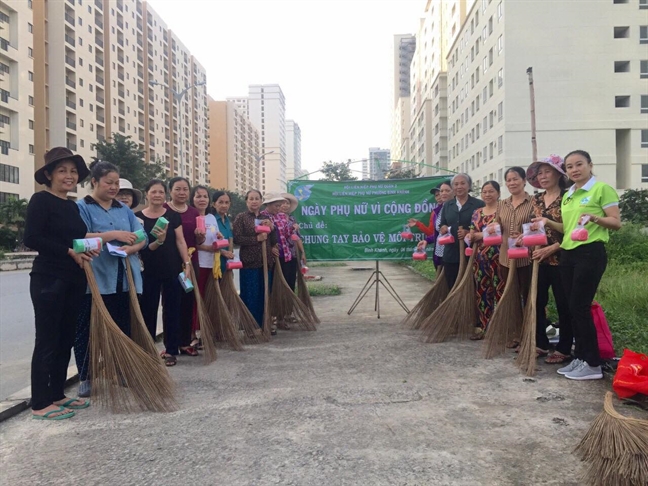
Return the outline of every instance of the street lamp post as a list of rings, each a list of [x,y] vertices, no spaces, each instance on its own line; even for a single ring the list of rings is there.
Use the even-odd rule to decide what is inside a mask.
[[[184,88],[182,91],[178,92],[168,85],[151,79],[148,83],[152,86],[161,86],[167,88],[173,95],[174,100],[177,102],[177,107],[179,114],[179,155],[180,169],[179,176],[184,177],[183,148],[183,141],[184,129],[182,117],[182,100],[187,93],[194,88],[202,86],[206,84],[206,80]]]
[[[258,165],[259,163],[260,165],[261,160],[263,160],[265,156],[271,154],[275,152],[274,150],[272,151],[266,152],[259,155],[253,153],[248,151],[248,153],[254,157]],[[259,183],[262,181],[258,181]]]

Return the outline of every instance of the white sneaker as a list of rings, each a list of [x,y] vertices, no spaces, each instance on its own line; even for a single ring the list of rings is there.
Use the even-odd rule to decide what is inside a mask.
[[[584,361],[580,361],[582,362],[572,371],[565,374],[564,376],[569,379],[576,380],[591,380],[602,379],[603,377],[601,366],[592,367],[588,365],[588,363]]]
[[[557,370],[557,374],[564,375],[576,369],[582,362],[582,360],[578,359],[573,359],[569,364]]]

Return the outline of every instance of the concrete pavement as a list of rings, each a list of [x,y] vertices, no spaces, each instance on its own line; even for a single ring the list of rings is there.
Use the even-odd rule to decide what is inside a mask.
[[[342,287],[342,296],[314,298],[322,322],[317,332],[282,331],[271,343],[253,347],[244,352],[220,351],[218,361],[205,367],[201,359],[182,357],[170,371],[178,384],[180,411],[168,414],[115,415],[95,407],[80,411],[74,419],[48,423],[34,421],[26,412],[0,424],[0,466],[3,483],[16,485],[47,484],[107,484],[142,485],[177,482],[205,485],[517,485],[579,485],[579,463],[571,452],[601,408],[606,382],[571,382],[555,374],[555,367],[542,364],[536,378],[522,377],[513,364],[511,354],[487,361],[480,358],[479,342],[420,343],[417,332],[402,329],[398,324],[405,314],[385,292],[381,292],[381,320],[373,310],[373,294],[369,294],[350,317],[346,312],[371,272],[354,271],[347,267],[314,268],[310,271],[324,276],[324,283],[336,283]],[[411,309],[429,287],[428,283],[402,266],[384,263],[380,267]],[[356,265],[374,268],[370,262]]]

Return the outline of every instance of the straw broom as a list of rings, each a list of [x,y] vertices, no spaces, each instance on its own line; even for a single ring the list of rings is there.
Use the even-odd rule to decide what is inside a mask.
[[[199,289],[197,280],[197,276],[194,269],[192,267],[191,276],[191,281],[193,285],[193,289],[195,300],[197,317],[200,328],[200,335],[203,346],[205,360],[205,364],[209,364],[217,359],[216,345],[215,341],[216,337],[216,327],[214,323],[211,319]]]
[[[424,332],[423,341],[429,343],[439,343],[445,341],[452,336],[456,336],[460,339],[467,339],[474,331],[477,315],[474,278],[471,269],[473,265],[476,253],[474,250],[464,268],[462,276],[446,299],[428,319],[436,325],[427,327]],[[462,260],[465,260],[463,239],[460,245]]]
[[[606,392],[604,404],[604,409],[596,418],[574,452],[579,458],[587,464],[584,479],[585,484],[596,486],[618,485],[623,486],[642,486],[648,484],[648,420],[643,420],[622,416],[614,409],[612,401],[613,392]]]
[[[424,321],[431,315],[446,298],[450,291],[444,276],[443,266],[437,275],[431,288],[419,302],[404,319],[400,324],[414,330],[419,329]]]
[[[263,239],[262,244],[263,272],[264,284],[264,308],[262,329],[265,336],[269,339],[272,323],[272,318],[270,313],[269,294],[268,260],[267,257],[267,241]]]
[[[524,318],[522,328],[522,336],[520,342],[520,348],[518,356],[516,360],[516,364],[520,370],[528,376],[532,376],[535,374],[537,357],[536,346],[536,328],[537,324],[536,313],[537,290],[538,284],[539,260],[533,260],[531,285],[524,312]]]
[[[177,409],[174,384],[162,361],[156,356],[151,355],[121,331],[106,308],[101,295],[90,262],[85,262],[84,267],[93,302],[91,313],[90,338],[90,369],[93,382],[92,395],[98,405],[110,408],[114,413],[144,410],[159,412],[169,412]]]
[[[511,259],[507,281],[502,296],[496,306],[486,331],[483,348],[483,357],[489,359],[506,351],[506,344],[515,338],[519,338],[518,330],[519,326],[523,319],[523,315],[519,284],[517,272],[517,264],[515,259]]]
[[[298,247],[297,252],[297,294],[300,300],[305,306],[309,311],[315,323],[318,324],[321,322],[315,312],[312,300],[304,276],[301,271],[301,253]]]
[[[157,359],[159,358],[158,351],[152,337],[147,328],[141,310],[139,301],[137,296],[136,289],[132,272],[132,267],[129,258],[126,258],[126,272],[129,289],[130,310],[131,322],[131,339],[139,345],[148,353]]]
[[[238,328],[244,332],[244,340],[245,344],[255,344],[268,341],[267,337],[262,333],[256,321],[239,295],[234,284],[234,276],[232,270],[227,270],[220,282],[221,294],[226,306],[230,312],[233,322]]]
[[[234,351],[241,351],[244,349],[239,336],[239,333],[233,323],[231,315],[221,293],[220,287],[216,278],[208,278],[205,293],[205,305],[210,318],[215,325],[215,341],[227,343]],[[220,258],[217,264],[220,265]]]
[[[280,264],[279,258],[275,256],[275,266],[273,280],[273,286],[270,301],[270,314],[278,320],[283,320],[291,316],[295,324],[304,330],[311,331],[316,331],[315,321],[316,317],[301,301],[289,286],[283,275]]]

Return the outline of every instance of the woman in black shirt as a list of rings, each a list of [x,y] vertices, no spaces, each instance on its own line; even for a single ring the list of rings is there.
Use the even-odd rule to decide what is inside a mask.
[[[82,157],[63,147],[56,147],[45,154],[45,165],[34,174],[35,181],[46,186],[46,190],[33,194],[28,205],[24,240],[26,246],[38,252],[30,274],[30,292],[35,314],[36,340],[31,364],[32,418],[44,420],[59,420],[73,417],[74,409],[88,408],[90,401],[81,399],[68,399],[63,392],[75,334],[75,327],[87,285],[83,265],[85,261],[90,261],[94,253],[76,254],[72,249],[72,240],[85,238],[87,229],[75,202],[67,199],[67,195],[80,182],[88,176],[89,172]]]
[[[154,340],[156,335],[158,308],[162,291],[163,301],[165,351],[161,355],[167,366],[174,366],[177,361],[176,357],[179,353],[181,299],[183,291],[178,276],[183,269],[183,262],[189,261],[188,250],[183,234],[181,218],[179,214],[164,206],[168,189],[161,180],[153,179],[146,185],[145,190],[149,206],[136,214],[142,223],[151,243],[139,253],[144,264],[143,279],[143,291],[141,299],[141,310],[148,329]],[[163,229],[154,225],[161,216],[168,220],[168,225]],[[191,266],[186,266],[185,272],[191,272]]]

